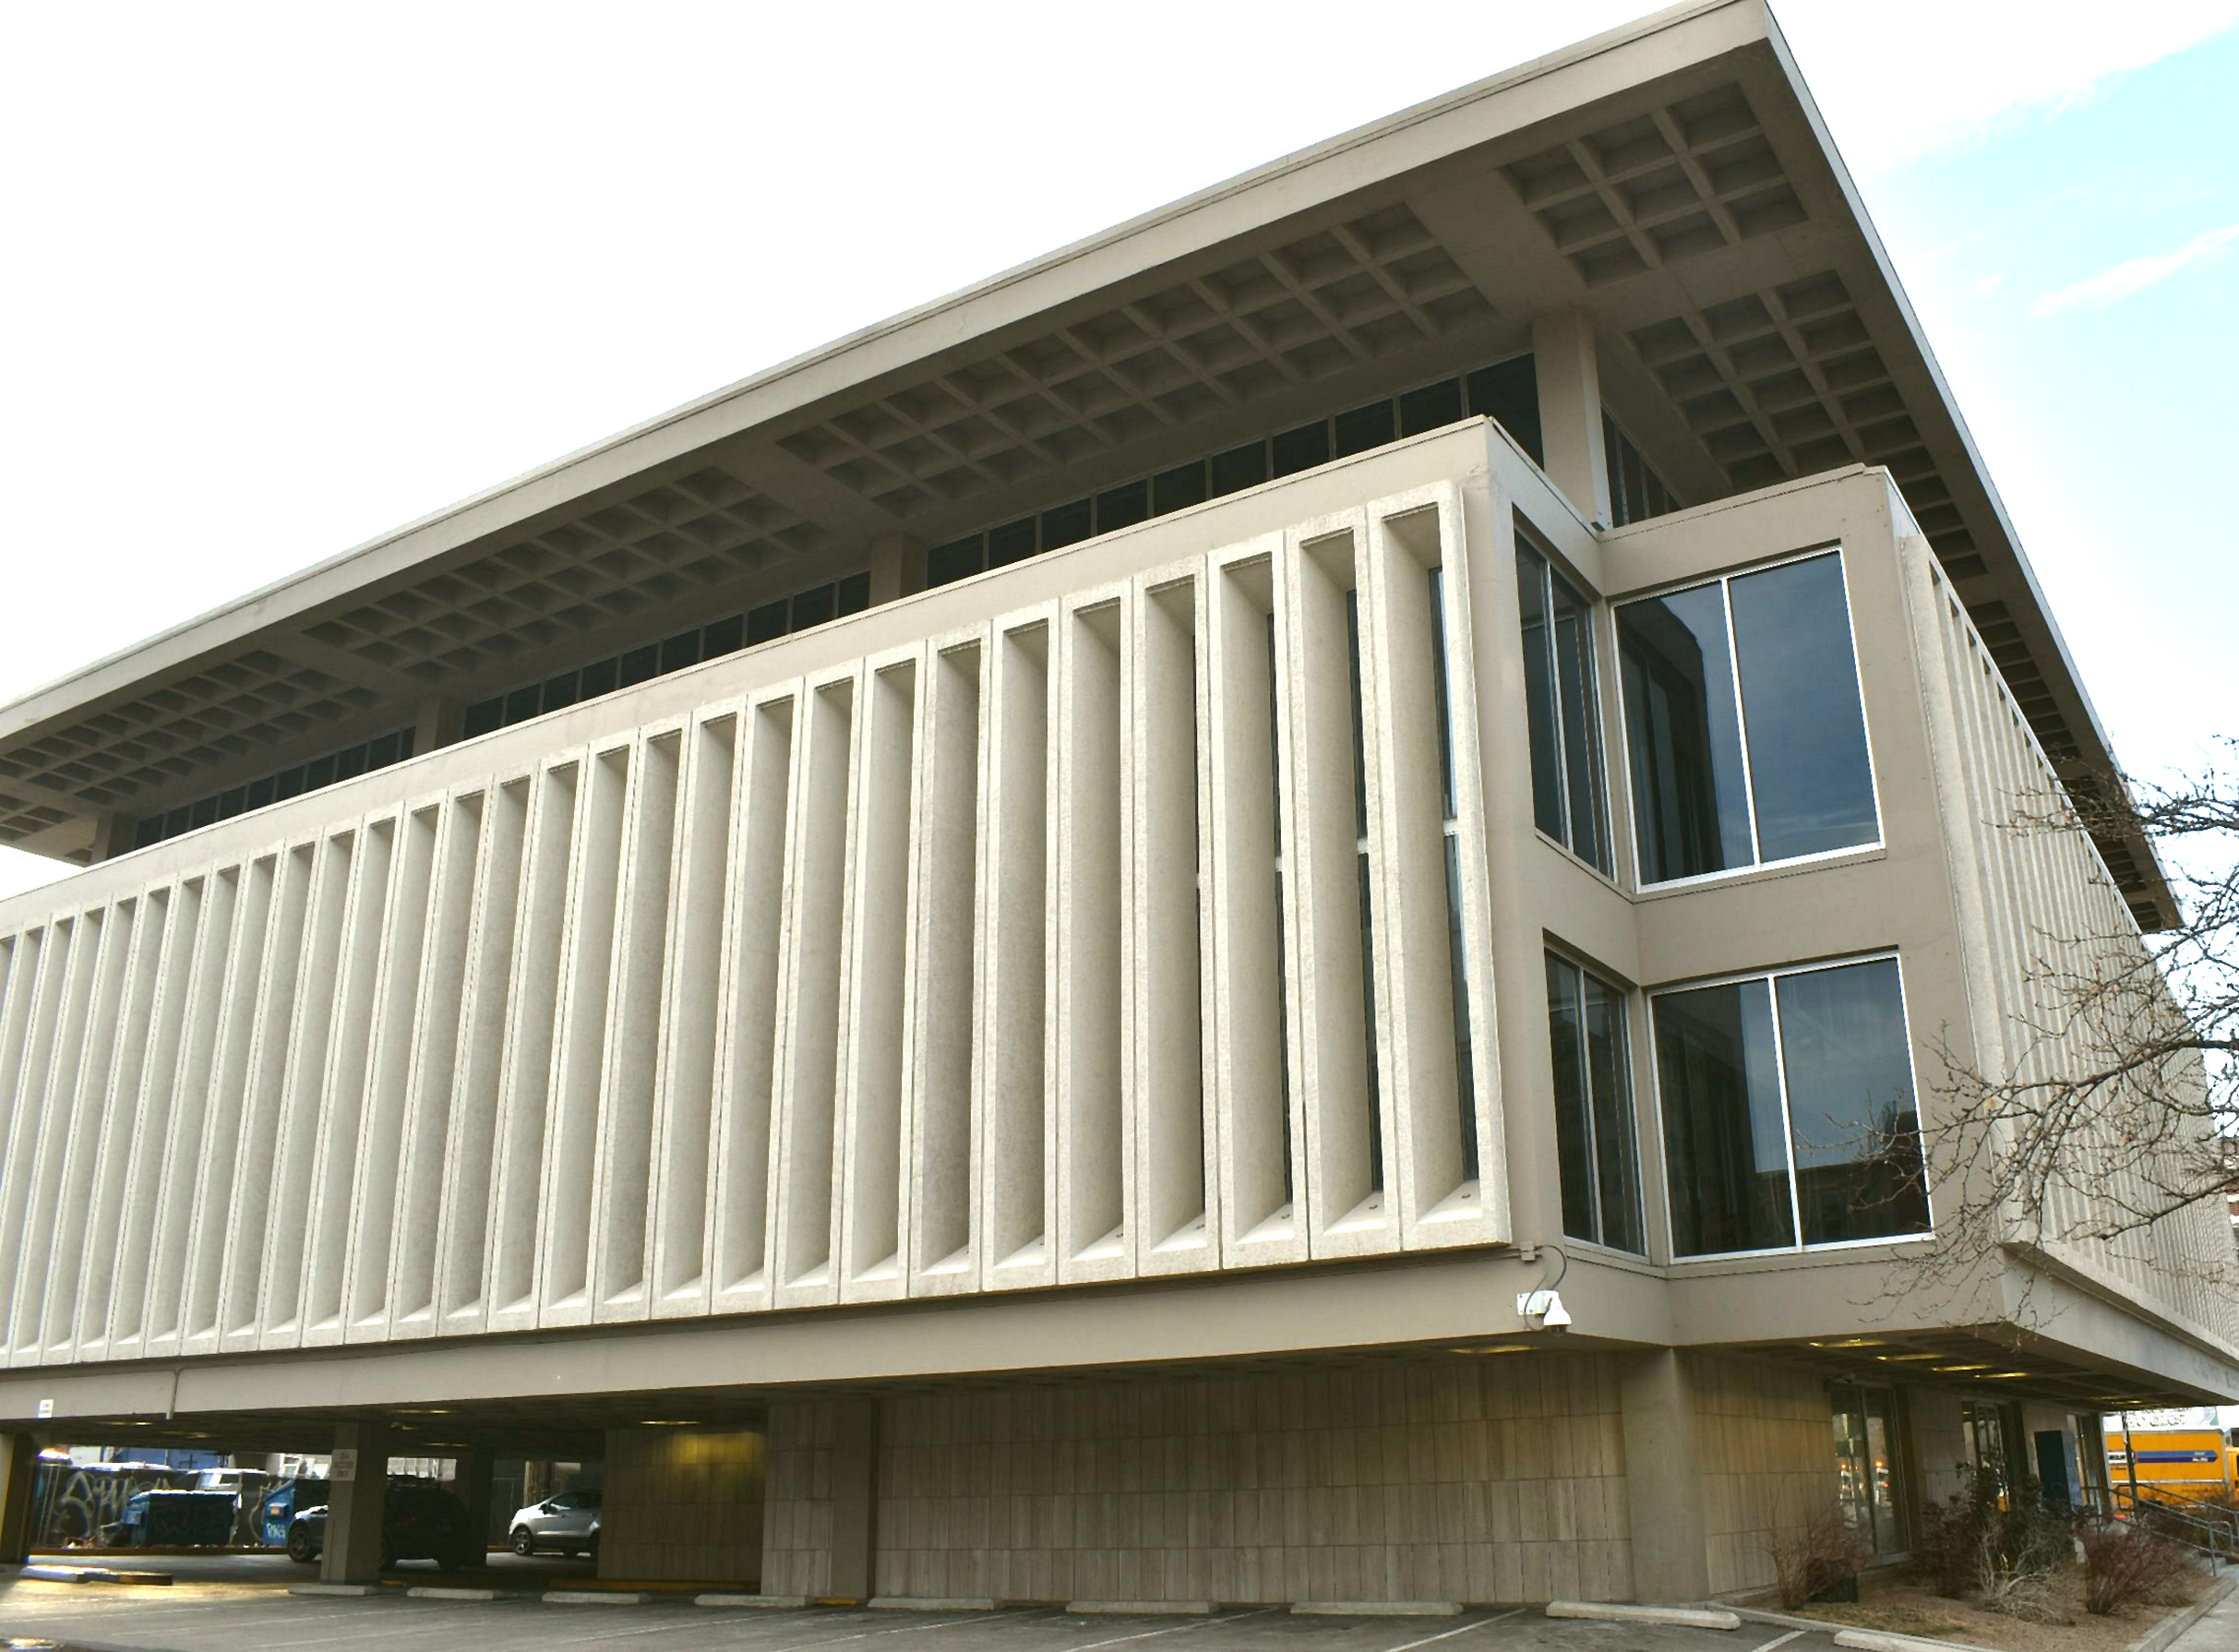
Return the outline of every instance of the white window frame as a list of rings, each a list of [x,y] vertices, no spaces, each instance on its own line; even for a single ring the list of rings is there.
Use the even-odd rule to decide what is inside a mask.
[[[1559,561],[1547,543],[1519,512],[1515,543],[1537,557],[1540,564],[1540,597],[1547,640],[1549,685],[1555,702],[1551,707],[1558,795],[1566,839],[1574,839],[1561,673],[1553,640],[1553,581],[1559,577],[1583,601],[1587,635],[1596,657],[1589,663],[1595,700],[1586,720],[1600,731],[1600,761],[1596,765],[1599,829],[1610,850],[1608,868],[1580,855],[1572,842],[1551,836],[1539,824],[1536,798],[1531,825],[1539,839],[1612,888],[1619,888],[1614,844],[1615,825],[1608,781],[1610,736],[1603,693],[1601,653],[1605,645],[1598,614],[1611,605]],[[1529,691],[1526,695],[1527,772],[1529,767]]]
[[[1631,1113],[1634,1137],[1631,1145],[1634,1173],[1634,1195],[1642,1245],[1638,1251],[1564,1231],[1564,1244],[1582,1245],[1596,1252],[1637,1263],[1650,1262],[1650,1228],[1646,1157],[1641,1150],[1644,1139],[1639,1114],[1639,1095],[1634,1081],[1639,1059],[1632,1011],[1639,990],[1612,977],[1607,972],[1549,938],[1542,942],[1546,957],[1559,962],[1579,973],[1582,982],[1579,1008],[1582,1032],[1585,1007],[1583,979],[1589,976],[1618,995],[1625,1047],[1620,1067],[1625,1083],[1627,1110]],[[1586,1120],[1593,1177],[1589,1188],[1597,1227],[1606,1231],[1599,1179],[1598,1132],[1592,1118],[1591,1082],[1588,1077]],[[1560,1225],[1560,1154],[1558,1146],[1557,1167],[1558,1176],[1557,1219]],[[1551,1018],[1547,1045],[1551,1063],[1553,1047]],[[1586,1076],[1582,1055],[1581,1073]],[[1660,1153],[1661,1135],[1657,1139]]]
[[[1916,1125],[1921,1125],[1921,1095],[1903,961],[1897,948],[1801,964],[1761,968],[1668,984],[1646,992],[1651,1077],[1664,1216],[1665,1252],[1672,1266],[1771,1256],[1811,1254],[1932,1241],[1935,1236],[1934,1191],[1922,1145],[1922,1185],[1930,1225],[1921,1232],[1810,1243],[1803,1237],[1788,1079],[1777,983],[1782,978],[1887,961],[1897,965],[1899,1012]],[[1792,1243],[1743,1250],[1682,1254],[1678,1250],[1660,1056],[1657,1047],[1656,1005],[1659,997],[1754,981],[1766,981],[1788,1177]]]
[[[1880,794],[1871,716],[1864,693],[1847,557],[1843,542],[1837,541],[1747,565],[1670,582],[1610,601],[1612,659],[1617,692],[1633,889],[1643,893],[1699,888],[1758,874],[1771,868],[1790,868],[1886,852],[1885,812]],[[1730,582],[1741,578],[1830,556],[1836,557],[1842,590],[1854,688],[1858,700],[1874,819],[1874,836],[1858,844],[1774,860],[1762,857],[1754,793],[1754,771],[1730,596]],[[1633,785],[1633,730],[1622,661],[1619,610],[1627,605],[1718,584],[1720,590],[1753,856],[1748,864],[1656,881],[1646,880],[1641,863],[1639,803]]]

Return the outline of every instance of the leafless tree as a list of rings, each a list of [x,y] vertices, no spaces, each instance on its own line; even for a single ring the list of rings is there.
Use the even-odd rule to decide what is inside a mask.
[[[2109,884],[2066,907],[2063,921],[2030,925],[2023,935],[2021,1006],[2006,1011],[2003,1050],[1946,1047],[1940,1098],[1922,1142],[1934,1190],[1937,1243],[1922,1265],[1947,1275],[1969,1269],[2015,1239],[2047,1247],[2077,1246],[2166,1268],[2174,1256],[2226,1291],[2239,1287],[2239,1263],[2223,1211],[2239,1135],[2239,741],[2223,741],[2200,768],[2162,783],[2134,779],[2070,787],[2067,796],[2018,800],[2009,818],[1983,829],[2041,840],[2088,833],[2103,841],[2140,832],[2161,856],[2182,911],[2175,928],[2140,935]],[[2189,1243],[2164,1242],[2173,1228],[2188,1230]]]

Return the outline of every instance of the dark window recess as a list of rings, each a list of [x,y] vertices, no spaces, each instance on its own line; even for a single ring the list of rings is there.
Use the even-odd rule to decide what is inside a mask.
[[[1150,516],[1149,489],[1147,482],[1138,481],[1100,493],[1095,501],[1097,533],[1107,533],[1135,524]]]
[[[1006,566],[1034,556],[1038,548],[1038,526],[1036,518],[1029,517],[989,530],[985,538],[985,565],[988,568]],[[976,571],[979,565],[976,556],[971,569],[965,571]]]
[[[1265,442],[1256,442],[1214,455],[1208,461],[1209,491],[1212,497],[1219,497],[1263,484],[1269,479],[1268,458]]]
[[[462,737],[470,738],[491,732],[503,725],[504,702],[500,697],[470,704],[464,711],[461,726]]]
[[[218,815],[220,819],[230,819],[243,812],[245,806],[245,788],[234,787],[220,793],[218,802]]]
[[[1503,425],[1535,463],[1545,466],[1534,358],[1527,354],[1488,365],[1468,375],[1466,381],[1469,414],[1491,417]]]
[[[701,656],[701,636],[698,628],[665,639],[660,645],[660,670],[663,676],[698,664]]]
[[[626,688],[649,680],[659,673],[658,649],[653,645],[648,644],[624,652],[620,661],[620,685]]]
[[[508,725],[536,716],[540,710],[540,688],[534,685],[512,691],[504,698],[501,721]]]
[[[172,810],[164,818],[164,835],[169,836],[177,834],[190,829],[192,822],[192,810],[185,806]]]
[[[276,799],[282,800],[300,795],[305,788],[305,780],[304,768],[297,766],[281,771],[275,777],[274,781]]]
[[[1327,462],[1331,457],[1330,429],[1327,421],[1318,421],[1277,435],[1271,441],[1273,476],[1279,477],[1289,475]]]
[[[788,604],[781,600],[751,609],[745,617],[745,632],[747,643],[750,646],[774,640],[785,634],[788,628]]]
[[[835,584],[837,615],[844,617],[867,610],[869,605],[869,574],[862,571],[841,580]],[[715,651],[711,648],[709,652],[712,655]]]
[[[734,616],[712,623],[707,627],[704,636],[704,654],[711,660],[736,651],[744,645],[744,616]]]
[[[366,765],[369,770],[377,770],[393,764],[399,758],[399,736],[393,732],[368,742],[366,748]]]
[[[579,697],[578,673],[569,672],[547,680],[542,689],[542,703],[544,711],[550,712],[563,709],[574,703]]]
[[[827,622],[834,617],[834,591],[832,585],[827,584],[796,593],[791,601],[791,628],[796,631]]]
[[[1043,513],[1041,519],[1042,541],[1041,548],[1046,551],[1060,548],[1090,537],[1092,533],[1092,505],[1089,499],[1080,499],[1055,508]]]
[[[246,807],[252,809],[268,806],[274,798],[275,777],[266,776],[251,783],[246,789]]]
[[[1397,434],[1394,401],[1385,399],[1337,414],[1333,422],[1335,456],[1345,457],[1383,445],[1395,439]]]
[[[1462,380],[1450,379],[1404,393],[1399,400],[1399,424],[1401,436],[1411,436],[1457,422],[1465,416]]]
[[[619,661],[611,657],[585,665],[580,674],[580,696],[586,700],[612,691],[618,686]]]
[[[1165,514],[1203,502],[1207,497],[1206,461],[1200,460],[1159,473],[1152,479],[1152,509],[1155,514]]]
[[[320,789],[334,783],[336,776],[336,758],[330,754],[305,764],[305,789],[308,791]]]
[[[1614,527],[1645,520],[1681,508],[1679,499],[1646,462],[1638,448],[1606,412],[1603,416],[1606,474]]]

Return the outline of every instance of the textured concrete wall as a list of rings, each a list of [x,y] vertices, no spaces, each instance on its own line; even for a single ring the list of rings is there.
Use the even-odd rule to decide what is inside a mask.
[[[1286,1601],[1313,1598],[1537,1600],[1561,1596],[1622,1599],[1632,1589],[1616,1371],[1609,1356],[1574,1355],[1444,1359],[1255,1376],[1005,1389],[888,1399],[880,1417],[875,1581],[880,1593],[1055,1600],[1094,1598]],[[830,1502],[831,1407],[812,1402],[772,1409],[772,1510],[763,1586],[772,1592],[817,1594],[824,1583]]]
[[[621,1429],[609,1431],[605,1465],[600,1564],[602,1575],[623,1578],[724,1582],[753,1586],[761,1573],[764,1533],[764,1486],[769,1454],[761,1431],[717,1431]]]
[[[1736,1358],[1698,1355],[1692,1359],[1711,1591],[1718,1594],[1768,1586],[1775,1580],[1768,1544],[1772,1534],[1832,1503],[1838,1490],[1830,1402],[1821,1376],[1809,1371]]]

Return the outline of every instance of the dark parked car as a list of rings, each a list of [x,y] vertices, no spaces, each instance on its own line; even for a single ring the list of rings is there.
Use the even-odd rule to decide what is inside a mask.
[[[436,1481],[413,1477],[391,1476],[388,1484],[380,1564],[385,1570],[403,1559],[427,1559],[451,1570],[481,1565],[485,1558],[485,1548],[470,1531],[464,1503]],[[315,1562],[324,1548],[329,1509],[324,1505],[298,1511],[287,1533],[287,1550],[291,1558],[305,1564]]]
[[[597,1557],[600,1538],[602,1495],[598,1489],[571,1490],[516,1511],[509,1526],[511,1547],[516,1555],[528,1556],[545,1549]]]

